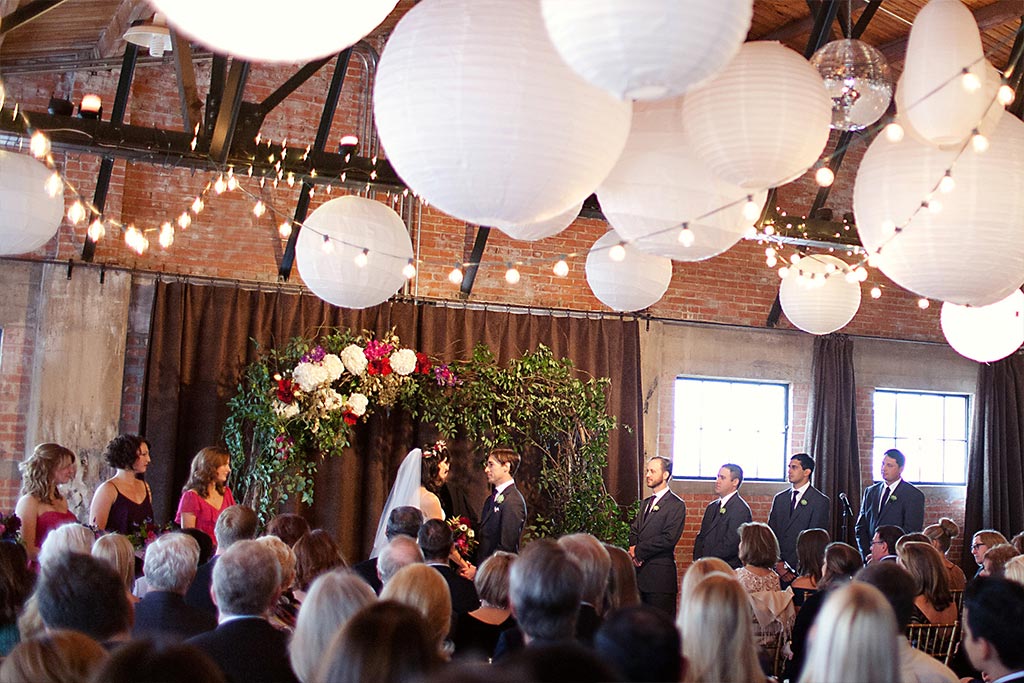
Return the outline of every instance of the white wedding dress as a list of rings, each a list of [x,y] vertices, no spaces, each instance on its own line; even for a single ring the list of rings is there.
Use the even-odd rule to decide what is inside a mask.
[[[410,506],[422,510],[421,497],[422,493],[421,476],[422,450],[416,447],[408,453],[401,465],[380,517],[370,558],[377,557],[388,542],[386,536],[387,522],[392,511],[397,507]],[[441,513],[441,519],[446,519],[442,508]]]

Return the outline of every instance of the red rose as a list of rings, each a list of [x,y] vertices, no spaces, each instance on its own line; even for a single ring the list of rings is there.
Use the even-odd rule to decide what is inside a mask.
[[[277,397],[281,402],[289,404],[293,402],[294,396],[294,391],[292,381],[288,379],[282,379],[278,381],[276,393]]]
[[[417,373],[426,374],[430,372],[432,365],[426,353],[418,352],[416,354],[416,363],[415,372]]]
[[[358,417],[349,411],[345,411],[343,414],[343,418],[346,424],[351,426],[356,424],[358,420]]]

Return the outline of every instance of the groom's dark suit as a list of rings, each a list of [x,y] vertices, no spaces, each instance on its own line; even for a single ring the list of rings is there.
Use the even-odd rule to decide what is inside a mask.
[[[719,557],[735,569],[743,566],[738,557],[739,536],[738,531],[740,524],[752,521],[752,514],[748,505],[738,492],[725,505],[724,512],[720,510],[720,499],[715,500],[706,507],[700,530],[695,540],[693,556],[694,560],[710,556]]]
[[[485,501],[480,518],[480,524],[478,536],[479,544],[476,557],[478,565],[495,552],[500,550],[518,554],[521,535],[524,527],[527,514],[525,500],[513,483],[496,496],[493,492]]]
[[[863,555],[870,554],[872,538],[879,526],[890,525],[899,526],[906,533],[919,532],[923,529],[925,501],[924,494],[917,488],[901,479],[883,509],[879,512],[882,491],[887,487],[885,481],[877,482],[866,489],[862,499],[860,512],[855,526],[857,541]]]
[[[793,488],[788,488],[775,496],[770,513],[768,523],[778,540],[782,559],[795,571],[798,567],[798,562],[796,546],[798,537],[801,531],[812,528],[822,528],[828,530],[830,514],[830,499],[812,486],[808,486],[794,510],[791,506]]]
[[[638,515],[631,525],[629,536],[629,546],[634,547],[634,557],[642,563],[636,570],[638,587],[643,602],[674,614],[679,583],[674,551],[684,527],[686,511],[684,502],[671,491],[666,491],[658,502],[654,510],[650,505],[654,495],[643,501]]]

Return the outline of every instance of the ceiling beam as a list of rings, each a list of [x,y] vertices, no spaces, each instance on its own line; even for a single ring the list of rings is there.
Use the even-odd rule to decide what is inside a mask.
[[[1011,21],[1019,19],[1024,11],[1024,0],[998,0],[991,4],[971,10],[980,31],[984,31],[1001,26]],[[907,44],[909,40],[909,33],[905,36],[876,47],[878,47],[890,64],[904,62]]]
[[[32,0],[32,1],[14,10],[14,11],[0,19],[0,36],[12,31],[25,24],[39,17],[67,1],[68,0]]]
[[[202,102],[198,94],[191,43],[180,36],[176,29],[171,27],[170,31],[180,107],[182,116],[183,131],[199,134],[202,121]]]
[[[229,157],[243,99],[245,86],[250,70],[249,62],[242,60],[233,59],[225,82],[223,95],[218,105],[216,120],[210,138],[209,152],[214,161],[224,163]]]

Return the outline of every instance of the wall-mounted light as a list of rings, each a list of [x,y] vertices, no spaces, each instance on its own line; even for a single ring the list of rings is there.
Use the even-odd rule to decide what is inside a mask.
[[[79,117],[85,119],[100,119],[102,115],[102,100],[97,94],[85,94],[82,99],[79,106]]]

